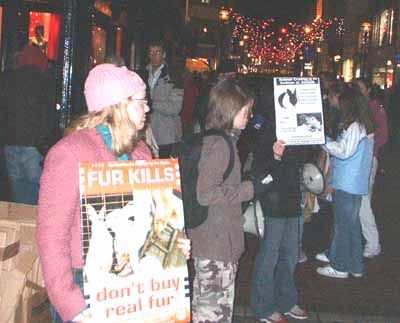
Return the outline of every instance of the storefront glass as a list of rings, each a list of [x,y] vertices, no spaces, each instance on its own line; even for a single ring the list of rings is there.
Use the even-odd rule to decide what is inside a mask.
[[[106,40],[107,34],[105,29],[99,26],[95,25],[92,28],[92,46],[91,65],[93,66],[100,63],[104,62],[105,57],[106,53]]]
[[[39,46],[42,50],[48,57],[51,60],[57,61],[58,57],[59,50],[60,32],[61,18],[59,14],[50,13],[46,12],[29,11],[29,43]]]
[[[378,15],[374,17],[373,40],[373,44],[376,46],[384,46],[392,44],[393,38],[393,19],[394,13],[393,9],[387,9],[383,11]]]
[[[353,78],[353,60],[351,59],[345,59],[343,63],[343,67],[342,74],[345,82],[351,82]]]
[[[372,81],[375,84],[379,85],[380,88],[384,89],[385,87],[385,81],[386,71],[385,67],[376,67],[378,68],[373,68]]]
[[[378,67],[373,69],[372,82],[375,84],[379,85],[380,88],[385,89],[391,88],[393,87],[394,77],[394,70],[392,66],[387,66],[385,67]]]

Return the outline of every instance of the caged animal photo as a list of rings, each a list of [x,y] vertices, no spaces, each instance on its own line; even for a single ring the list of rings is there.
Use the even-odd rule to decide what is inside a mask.
[[[284,109],[290,108],[294,108],[297,105],[298,101],[297,91],[295,88],[292,92],[290,89],[286,89],[286,91],[285,91],[279,95],[278,100],[279,106]]]
[[[304,130],[310,132],[317,132],[322,131],[322,117],[321,113],[300,113],[302,114],[297,114],[297,122],[298,130]]]
[[[152,227],[154,208],[154,204],[151,192],[140,191],[131,196],[130,200],[122,202],[110,202],[103,201],[103,205],[99,212],[89,203],[85,203],[86,215],[90,223],[87,228],[82,229],[88,231],[90,237],[85,259],[85,266],[84,270],[86,279],[90,280],[91,277],[106,277],[111,274],[124,277],[134,273],[138,270],[140,259],[140,252]],[[116,204],[122,207],[115,207]]]
[[[83,216],[87,225],[83,225],[83,232],[89,237],[84,248],[85,260],[85,266],[84,270],[86,281],[111,278],[110,276],[125,277],[143,271],[186,265],[186,259],[177,245],[177,238],[184,237],[183,208],[181,198],[172,190],[138,191],[122,198],[115,196],[105,196],[90,201],[86,200],[83,204],[85,212]],[[146,268],[150,263],[153,268]]]

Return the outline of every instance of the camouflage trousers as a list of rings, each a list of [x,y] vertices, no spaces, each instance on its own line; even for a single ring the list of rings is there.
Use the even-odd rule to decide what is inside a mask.
[[[195,276],[193,284],[192,315],[192,323],[212,323],[219,322],[227,323],[232,322],[235,287],[235,278],[237,271],[238,263],[227,263],[200,258],[194,258]]]

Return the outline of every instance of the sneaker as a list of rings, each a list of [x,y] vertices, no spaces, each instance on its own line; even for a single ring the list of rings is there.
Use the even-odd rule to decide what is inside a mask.
[[[348,278],[348,275],[350,275],[346,272],[337,271],[329,265],[328,266],[322,267],[317,268],[317,273],[324,276],[334,278],[339,278],[343,279],[344,278]]]
[[[299,256],[298,263],[303,263],[307,262],[308,258],[304,251],[301,251]]]
[[[350,272],[351,275],[355,278],[362,278],[363,277],[363,273],[354,273]]]
[[[323,262],[328,263],[330,262],[325,252],[320,253],[316,254],[315,258],[320,261]]]
[[[309,318],[308,317],[308,312],[302,309],[297,305],[294,305],[291,310],[285,313],[285,315],[287,315],[295,319],[301,320]]]
[[[369,258],[371,259],[377,256],[381,253],[381,248],[379,247],[378,249],[373,252],[368,250],[369,249],[364,249],[363,255],[365,258]]]
[[[271,323],[288,323],[288,322],[285,317],[280,314],[281,313],[275,312],[269,316],[265,318],[259,319],[260,322]]]

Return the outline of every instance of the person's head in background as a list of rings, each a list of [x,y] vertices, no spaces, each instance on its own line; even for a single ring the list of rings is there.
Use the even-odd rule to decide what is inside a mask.
[[[332,72],[324,71],[325,72],[321,72],[319,76],[320,77],[321,87],[323,94],[328,94],[331,87],[335,85],[336,81],[337,81],[334,74]]]
[[[209,111],[206,118],[206,129],[216,129],[224,131],[228,133],[234,129],[243,130],[246,126],[248,121],[252,114],[251,110],[254,102],[253,96],[248,89],[240,85],[236,80],[226,79],[218,82],[210,91],[209,103],[208,107]]]
[[[35,36],[38,37],[43,38],[44,36],[44,26],[42,25],[37,25],[35,28]]]
[[[237,74],[237,67],[235,63],[231,60],[227,59],[225,60],[221,60],[218,66],[217,70],[217,74],[218,80],[231,79],[236,78]]]
[[[148,55],[149,61],[153,71],[158,69],[161,65],[165,63],[166,54],[164,44],[160,41],[153,41],[149,43],[148,48]]]
[[[360,78],[358,78],[351,83],[351,87],[358,91],[366,97],[369,98],[371,89],[372,88],[372,84],[369,80]]]
[[[359,78],[352,82],[352,87],[359,91],[365,96],[372,100],[378,100],[382,103],[383,103],[385,94],[383,90],[379,88],[378,84],[373,84],[369,79],[365,79]]]
[[[337,83],[332,86],[331,86],[329,91],[328,98],[329,106],[334,108],[339,109],[339,103],[340,95],[343,90],[343,86],[342,86],[338,83]]]
[[[271,123],[275,123],[275,107],[274,98],[273,79],[268,79],[263,82],[258,95],[256,99],[255,106],[254,110],[255,114],[259,115],[266,119]]]
[[[358,90],[354,88],[348,87],[341,92],[339,102],[339,106],[341,117],[341,123],[340,130],[344,130],[348,128],[353,122],[357,122],[361,125],[365,127],[367,134],[373,133],[374,129],[373,117],[372,112],[369,106],[367,97]]]
[[[144,127],[146,119],[146,114],[149,110],[146,98],[146,86],[142,79],[135,73],[129,70],[125,67],[120,67],[110,64],[99,64],[90,71],[85,83],[84,92],[88,109],[88,113],[73,122],[66,132],[67,135],[75,131],[94,128],[99,125],[104,125],[109,127],[112,139],[112,146],[116,156],[120,156],[124,154],[132,152],[136,144],[140,137],[138,132]]]
[[[110,55],[105,58],[104,63],[110,64],[114,65],[118,67],[122,67],[126,66],[126,64],[124,60],[121,56],[115,55]]]
[[[385,101],[385,92],[379,85],[374,83],[371,87],[369,97],[374,100],[374,99],[379,100],[382,105]]]

